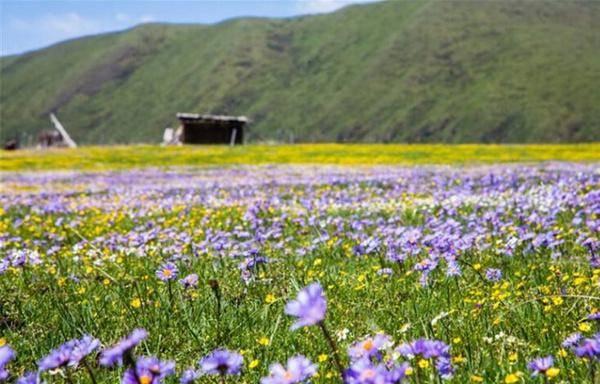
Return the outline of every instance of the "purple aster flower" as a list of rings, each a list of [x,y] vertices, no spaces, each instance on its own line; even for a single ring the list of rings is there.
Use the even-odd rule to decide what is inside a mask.
[[[170,262],[168,262],[163,264],[158,268],[156,272],[156,276],[161,280],[164,281],[168,281],[176,279],[178,274],[178,270],[176,265]]]
[[[527,366],[530,371],[532,371],[532,376],[538,376],[539,374],[543,374],[555,364],[553,358],[550,354],[549,356],[537,358],[529,362]]]
[[[8,371],[5,368],[9,361],[13,359],[15,357],[15,353],[14,350],[7,345],[0,347],[0,381],[3,381],[7,379],[9,375]]]
[[[155,357],[139,357],[135,363],[135,366],[126,370],[122,380],[122,384],[160,384],[164,378],[175,373],[175,362],[165,362],[161,361]]]
[[[574,352],[577,356],[581,358],[598,359],[600,358],[600,332],[591,338],[586,338],[578,345],[574,348]]]
[[[593,313],[592,313],[587,316],[587,320],[595,320],[600,321],[600,311],[597,312]]]
[[[305,326],[308,326],[316,324],[324,320],[327,307],[327,302],[323,293],[323,289],[319,283],[313,283],[300,291],[296,299],[287,303],[285,307],[285,313],[292,316],[296,316],[297,320],[291,327],[292,330]]]
[[[201,375],[202,374],[192,368],[191,368],[184,371],[180,379],[180,384],[191,384],[195,382]]]
[[[147,332],[143,329],[135,329],[132,333],[117,343],[117,344],[110,348],[106,349],[101,353],[99,363],[104,366],[112,366],[116,364],[122,365],[124,356],[128,355],[134,347],[147,337]]]
[[[497,282],[501,280],[502,278],[502,271],[499,269],[492,268],[488,268],[486,271],[486,279],[491,282]]]
[[[401,355],[410,358],[417,356],[421,356],[425,359],[443,357],[450,357],[449,346],[441,341],[437,340],[419,339],[418,340],[400,345],[397,350]]]
[[[396,350],[403,356],[410,358],[413,358],[419,356],[425,359],[435,359],[436,369],[441,378],[451,378],[454,372],[451,363],[451,356],[449,351],[450,347],[442,341],[425,339],[418,339],[418,340],[400,345]]]
[[[58,368],[66,366],[76,367],[83,359],[99,347],[100,343],[99,340],[94,338],[89,335],[85,335],[80,339],[73,339],[68,341],[52,351],[39,362],[39,370],[44,371]]]
[[[184,278],[179,280],[179,282],[185,289],[196,288],[198,284],[199,279],[197,274],[189,274]]]
[[[76,366],[87,356],[96,350],[100,345],[100,341],[97,339],[89,335],[84,335],[81,339],[77,340],[72,349],[70,359],[69,366]]]
[[[561,345],[566,348],[571,348],[577,345],[577,343],[581,340],[582,336],[580,333],[574,333],[565,338]]]
[[[199,363],[203,373],[207,374],[230,375],[239,374],[241,370],[243,362],[243,357],[238,353],[222,349],[217,349],[202,359]]]
[[[381,351],[392,343],[390,337],[384,334],[378,334],[373,337],[370,336],[361,341],[355,343],[351,345],[348,349],[348,354],[352,361],[356,361],[360,359],[367,358],[367,359],[376,358],[377,360],[381,360]]]
[[[310,360],[300,354],[299,356],[289,358],[285,367],[278,363],[271,365],[269,369],[269,376],[265,377],[260,380],[260,384],[288,384],[301,383],[307,380],[315,374],[317,370],[317,367]]]
[[[28,372],[17,380],[15,384],[40,384],[42,383],[37,372]]]
[[[367,359],[360,359],[353,363],[344,373],[344,384],[394,384],[401,383],[406,375],[406,371],[409,367],[408,363],[403,363],[399,365],[395,365],[389,368],[382,364],[375,364]]]

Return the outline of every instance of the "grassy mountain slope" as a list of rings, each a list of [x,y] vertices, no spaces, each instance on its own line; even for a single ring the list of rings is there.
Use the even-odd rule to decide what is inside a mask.
[[[545,142],[598,140],[600,136],[600,26],[600,2],[544,1],[493,2],[392,1],[351,7],[331,14],[282,20],[236,19],[212,26],[150,24],[122,32],[68,41],[42,50],[0,60],[0,86],[1,138],[36,132],[48,126],[47,114],[54,110],[77,142],[88,143],[157,142],[165,126],[175,125],[174,113],[180,111],[243,114],[253,118],[249,140],[461,142]]]

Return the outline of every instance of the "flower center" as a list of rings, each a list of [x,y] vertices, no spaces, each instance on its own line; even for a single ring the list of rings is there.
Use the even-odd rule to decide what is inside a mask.
[[[139,377],[139,383],[142,384],[150,384],[152,381],[152,377],[147,375],[143,375]]]
[[[372,339],[367,339],[363,344],[363,348],[365,351],[369,351],[374,348],[374,344],[372,340]]]

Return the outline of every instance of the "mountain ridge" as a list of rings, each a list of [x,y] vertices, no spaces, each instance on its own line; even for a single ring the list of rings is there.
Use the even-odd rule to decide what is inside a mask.
[[[254,122],[248,132],[250,141],[423,142],[566,142],[597,140],[600,135],[600,86],[599,27],[592,21],[600,16],[600,4],[591,2],[483,2],[391,1],[351,6],[330,14],[277,19],[259,18],[237,18],[210,25],[150,23],[119,32],[114,32],[62,42],[41,50],[0,59],[1,90],[0,94],[1,138],[32,135],[49,126],[47,113],[56,112],[75,140],[80,143],[105,144],[160,141],[164,127],[176,125],[175,112],[191,112],[248,115]]]

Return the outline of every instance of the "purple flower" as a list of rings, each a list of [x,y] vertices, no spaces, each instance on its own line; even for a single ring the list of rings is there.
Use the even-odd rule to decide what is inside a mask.
[[[135,366],[126,370],[123,377],[122,384],[160,384],[164,378],[175,373],[175,363],[171,362],[165,362],[161,361],[155,357],[139,357],[135,363]]]
[[[344,373],[344,384],[394,384],[401,383],[406,375],[406,371],[409,367],[408,363],[403,363],[399,365],[395,365],[388,369],[384,364],[375,364],[367,359],[360,359],[352,364]]]
[[[438,340],[418,339],[418,340],[400,345],[397,350],[401,355],[409,358],[413,358],[419,356],[425,359],[435,359],[436,370],[441,377],[445,379],[451,378],[454,372],[451,362],[451,356],[449,350],[449,346],[443,342]]]
[[[530,371],[532,371],[532,376],[538,376],[539,374],[543,374],[549,369],[553,366],[554,362],[553,358],[550,354],[549,356],[537,358],[529,362],[527,366]]]
[[[561,345],[566,348],[571,348],[577,345],[577,343],[581,340],[582,336],[580,333],[574,333],[565,338]]]
[[[355,343],[351,345],[348,349],[348,354],[353,362],[364,358],[370,359],[374,356],[377,360],[381,360],[381,350],[391,344],[390,337],[384,334],[378,334],[373,337],[368,337],[361,341]]]
[[[199,363],[203,373],[207,374],[230,375],[239,374],[243,363],[243,357],[238,353],[223,349],[219,349],[212,352],[207,356],[202,359]]]
[[[0,381],[3,381],[7,379],[9,375],[5,368],[9,361],[13,359],[15,357],[15,353],[14,350],[7,345],[0,347]]]
[[[179,280],[179,282],[185,289],[196,288],[198,284],[199,279],[197,274],[189,274],[184,278]]]
[[[296,299],[287,303],[285,307],[285,313],[292,316],[296,316],[297,320],[291,327],[292,330],[305,326],[308,326],[316,324],[324,320],[327,307],[327,302],[325,297],[323,294],[323,289],[319,283],[313,283],[300,291]]]
[[[180,379],[180,384],[191,384],[195,382],[201,375],[200,373],[192,368],[191,368],[184,371]]]
[[[285,367],[278,363],[271,365],[269,369],[269,376],[265,377],[260,380],[260,384],[286,384],[301,383],[315,375],[317,368],[311,361],[302,355],[289,358]]]
[[[497,282],[501,280],[502,278],[502,271],[499,269],[492,268],[488,268],[486,271],[486,279],[491,282]]]
[[[87,356],[96,350],[100,345],[100,341],[97,339],[89,335],[84,335],[81,339],[77,340],[71,352],[69,366],[76,366]]]
[[[592,313],[587,316],[587,320],[600,320],[600,311],[597,312],[593,313]]]
[[[587,338],[583,340],[580,344],[574,347],[574,351],[575,355],[581,358],[598,359],[600,358],[600,333],[596,333],[592,338]]]
[[[130,353],[131,350],[147,337],[147,332],[143,329],[135,329],[132,333],[120,341],[112,347],[104,350],[101,354],[99,364],[105,366],[112,366],[116,364],[122,365],[124,356]]]
[[[15,384],[39,384],[41,383],[38,372],[28,372],[17,380]]]
[[[66,366],[72,366],[76,367],[83,359],[99,347],[100,344],[99,340],[94,338],[89,335],[85,335],[80,339],[73,339],[68,341],[59,347],[53,350],[39,362],[39,370],[44,371]]]
[[[168,281],[176,279],[178,274],[178,270],[176,265],[170,262],[168,262],[163,264],[158,268],[156,272],[156,276],[161,280],[164,281]]]

